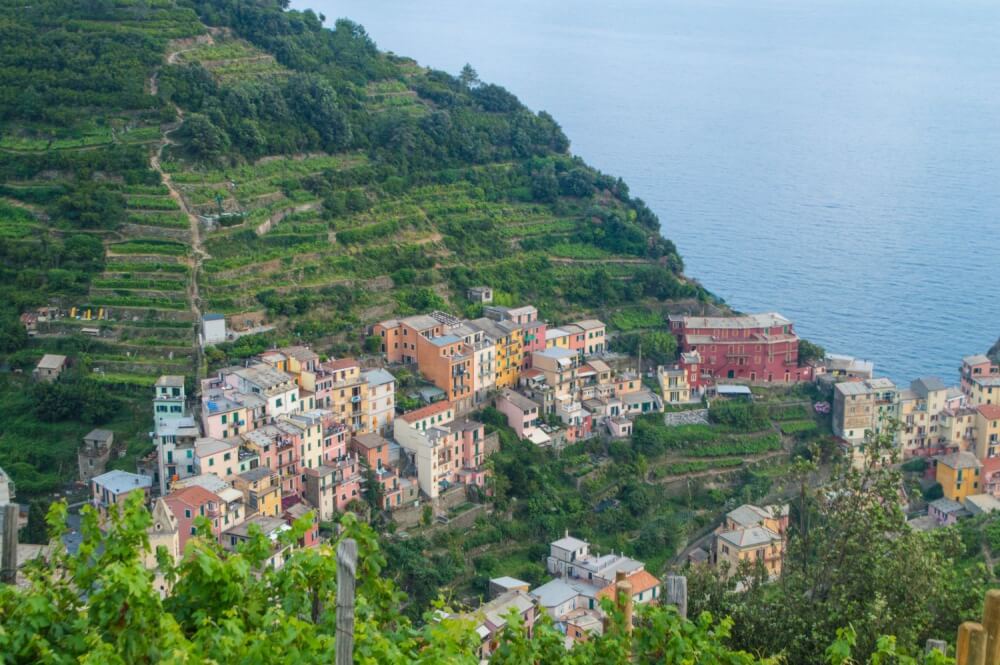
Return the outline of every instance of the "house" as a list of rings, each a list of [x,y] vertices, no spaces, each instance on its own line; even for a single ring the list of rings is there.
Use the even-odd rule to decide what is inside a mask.
[[[281,491],[279,478],[277,472],[269,468],[259,466],[239,474],[232,479],[232,486],[243,493],[247,515],[257,515],[278,517],[281,511]],[[308,482],[308,473],[306,477]]]
[[[201,421],[205,436],[218,439],[225,439],[238,436],[242,433],[251,431],[267,417],[264,411],[266,402],[257,396],[243,393],[231,389],[215,388],[203,389],[202,396]]]
[[[223,440],[205,437],[196,440],[194,446],[194,461],[198,473],[213,473],[223,479],[227,479],[241,472],[239,465],[240,444],[235,440]]]
[[[488,659],[497,647],[501,633],[507,625],[509,616],[512,611],[517,614],[526,636],[530,639],[537,616],[537,609],[531,597],[523,590],[516,589],[505,592],[472,612],[463,617],[472,620],[476,625],[476,632],[480,639],[478,653],[479,659]]]
[[[661,584],[660,580],[647,571],[643,569],[632,572],[624,577],[631,586],[632,594],[634,604],[644,604],[657,601],[661,594],[660,590]],[[598,602],[605,597],[614,601],[616,593],[616,584],[609,584],[598,592],[597,597]]]
[[[585,319],[587,320],[578,321],[575,325],[582,330],[584,335],[582,351],[587,356],[603,353],[606,347],[606,324],[596,319]]]
[[[976,377],[972,378],[969,400],[973,405],[995,405],[1000,404],[1000,376],[991,374],[990,376]]]
[[[493,288],[486,286],[478,286],[474,287],[470,287],[467,291],[467,297],[471,302],[479,304],[490,304],[493,300]]]
[[[898,416],[899,392],[893,382],[885,378],[857,381],[846,381],[835,384],[833,392],[832,427],[835,435],[849,447],[855,464],[861,464],[865,458],[864,444],[867,436],[882,433]]]
[[[513,429],[519,438],[528,438],[530,431],[536,428],[541,422],[540,405],[521,394],[509,389],[503,389],[496,399],[496,408],[506,416],[508,425]]]
[[[104,473],[109,460],[114,440],[113,432],[102,429],[94,429],[83,438],[82,444],[78,452],[78,463],[80,482],[88,483],[93,477]]]
[[[362,378],[368,385],[368,414],[370,421],[370,431],[383,434],[389,431],[395,414],[395,376],[383,369],[374,369],[362,373]]]
[[[148,499],[153,479],[148,476],[118,470],[112,470],[94,477],[90,480],[91,496],[91,503],[98,511],[102,520],[106,520],[111,506],[117,506],[119,510],[124,504],[129,496],[135,493],[143,494],[144,502]]]
[[[861,380],[869,380],[873,378],[874,372],[874,362],[860,359],[846,355],[827,353],[821,367],[826,374],[840,378],[849,378]]]
[[[579,378],[578,373],[582,364],[580,355],[574,351],[564,347],[553,346],[545,350],[533,353],[532,364],[532,369],[541,373],[546,384],[553,389],[555,395],[573,395],[579,387]]]
[[[714,380],[735,379],[767,383],[775,382],[784,383],[812,381],[814,368],[799,366],[798,357],[799,339],[790,320],[774,312],[742,316],[722,317],[682,316],[670,315],[668,319],[671,332],[677,337],[680,351],[686,353],[697,351],[701,357],[700,371]]]
[[[524,344],[525,331],[520,324],[510,320],[495,321],[488,318],[480,318],[468,322],[470,326],[482,331],[487,339],[491,341],[495,350],[495,375],[494,384],[497,389],[511,388],[517,385],[523,364]],[[518,315],[526,320],[531,315],[526,312]]]
[[[219,372],[227,384],[242,392],[258,396],[266,402],[266,412],[271,419],[283,414],[293,413],[300,410],[299,389],[294,377],[263,362],[259,362],[246,367],[235,368]]]
[[[960,502],[945,498],[941,498],[929,503],[928,508],[928,516],[933,518],[937,524],[947,526],[955,524],[960,518],[969,516],[970,514]]]
[[[456,420],[453,406],[448,402],[441,402],[404,414],[394,420],[394,439],[414,458],[420,490],[431,499],[436,499],[440,492],[457,483],[472,483],[484,488],[487,472],[481,467],[484,459],[498,447],[497,436],[486,437],[484,424],[468,420]]]
[[[221,534],[220,539],[223,547],[231,551],[235,551],[239,544],[250,540],[252,528],[256,527],[271,544],[271,553],[264,562],[265,566],[276,570],[282,568],[296,545],[281,542],[280,536],[292,527],[281,517],[271,517],[258,515],[251,518],[242,523],[227,530]]]
[[[33,371],[33,378],[38,381],[55,381],[68,366],[67,356],[54,354],[44,354]]]
[[[527,592],[530,588],[529,583],[522,580],[507,576],[489,579],[489,594],[491,598],[495,598],[507,592],[517,590]]]
[[[679,365],[659,366],[657,370],[657,377],[663,399],[666,404],[686,404],[697,400],[692,398],[692,390],[688,378],[688,371]]]
[[[1000,455],[1000,404],[982,404],[975,407],[973,432],[975,432],[975,452],[977,457],[982,460]]]
[[[380,349],[389,363],[398,363],[409,364],[418,362],[417,355],[417,338],[426,336],[433,337],[443,335],[453,325],[458,323],[457,319],[441,312],[433,312],[427,315],[410,316],[403,319],[390,319],[373,325],[372,334],[381,340]]]
[[[979,354],[963,357],[960,372],[960,390],[972,401],[975,382],[981,379],[993,377],[1000,377],[1000,365],[993,362],[986,355]]]
[[[206,313],[202,316],[201,325],[201,341],[203,347],[212,346],[226,341],[227,336],[226,321],[224,315],[216,313]]]
[[[631,437],[633,430],[633,421],[622,416],[609,417],[606,422],[610,436],[619,439]]]
[[[580,578],[558,577],[530,591],[531,596],[542,610],[555,620],[560,621],[575,611],[583,609],[593,611],[599,611],[600,605],[598,598],[598,594],[605,585],[594,584]]]
[[[307,529],[297,542],[297,546],[305,548],[316,547],[319,543],[319,518],[317,513],[313,508],[299,500],[288,503],[283,513],[283,518],[289,526],[294,526],[297,521],[303,520],[307,526]]]
[[[532,367],[532,353],[539,351],[544,351],[546,347],[547,323],[542,320],[537,319],[522,325],[523,334],[522,359],[522,372]]]
[[[768,574],[772,577],[780,575],[785,545],[785,536],[788,526],[789,513],[787,505],[759,507],[749,504],[744,504],[726,514],[722,524],[715,531],[714,562],[718,565],[728,563],[727,575],[731,575],[736,572],[740,563],[744,561],[761,562]]]
[[[166,577],[163,573],[157,570],[158,564],[157,550],[162,547],[165,551],[170,561],[175,563],[180,559],[182,552],[180,543],[178,522],[163,498],[159,498],[155,502],[151,513],[152,523],[147,530],[149,549],[143,552],[143,564],[146,569],[154,571],[154,587],[159,593],[161,598],[165,598],[171,590]]]
[[[172,491],[163,499],[176,519],[178,527],[180,550],[183,552],[189,539],[198,532],[194,521],[199,517],[203,517],[208,520],[212,534],[217,537],[222,530],[222,518],[225,512],[225,503],[217,494],[197,485],[193,485]]]
[[[958,452],[949,454],[936,458],[936,481],[942,485],[944,497],[961,503],[969,495],[982,493],[979,486],[980,478],[981,462],[970,452]]]
[[[655,412],[659,412],[663,410],[663,404],[660,397],[648,389],[643,389],[634,392],[623,394],[621,398],[623,409],[623,414],[627,416],[635,416]]]
[[[373,473],[376,481],[380,484],[382,495],[382,508],[387,510],[401,505],[402,499],[400,494],[399,477],[397,471],[389,465],[390,442],[377,434],[372,433],[356,435],[352,438],[351,446],[352,450]]]

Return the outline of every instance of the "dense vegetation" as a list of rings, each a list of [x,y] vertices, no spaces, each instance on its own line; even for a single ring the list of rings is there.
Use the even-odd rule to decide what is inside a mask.
[[[296,551],[278,572],[263,564],[273,544],[258,531],[234,553],[226,553],[211,539],[206,518],[198,518],[199,536],[189,542],[183,560],[173,565],[160,549],[158,571],[174,584],[172,595],[162,600],[153,586],[153,572],[143,568],[143,556],[150,551],[146,531],[152,521],[135,494],[122,514],[114,513],[107,537],[99,532],[97,515],[89,506],[83,511],[82,546],[73,556],[58,544],[47,559],[38,559],[27,569],[28,587],[0,586],[0,653],[5,663],[76,663],[126,664],[159,662],[330,663],[335,648],[336,592],[336,559],[330,546]],[[729,649],[724,643],[733,625],[729,620],[714,622],[707,612],[691,621],[680,619],[673,607],[645,606],[638,608],[636,630],[626,632],[622,616],[608,600],[603,602],[611,617],[603,634],[565,650],[565,636],[545,617],[535,626],[531,637],[513,615],[499,638],[492,664],[542,663],[549,665],[692,663],[743,665],[778,662]],[[372,531],[349,514],[342,522],[342,538],[353,538],[359,546],[353,662],[362,664],[477,663],[479,640],[471,616],[442,617],[443,601],[420,608],[423,620],[416,624],[399,611],[408,599],[383,572],[387,561]],[[847,628],[825,650],[831,664],[847,665],[855,639],[853,630]],[[899,658],[893,640],[883,639],[870,663],[913,663],[917,660]],[[55,504],[48,517],[54,542],[65,531],[66,504]],[[282,536],[281,543],[294,543],[308,526],[304,521]],[[944,656],[931,656],[927,663],[945,664]]]

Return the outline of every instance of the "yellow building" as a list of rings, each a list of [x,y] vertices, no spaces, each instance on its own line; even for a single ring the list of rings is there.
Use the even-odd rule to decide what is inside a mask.
[[[495,321],[484,317],[468,322],[471,327],[482,331],[495,343],[495,389],[512,388],[518,384],[523,358],[524,331],[519,324],[507,320]]]
[[[981,465],[976,456],[968,452],[958,452],[942,456],[937,459],[936,481],[942,485],[944,497],[962,503],[967,496],[980,493],[980,473]]]
[[[969,399],[973,405],[1000,405],[1000,376],[990,375],[971,379],[969,394]]]
[[[687,371],[683,368],[679,367],[659,366],[657,370],[657,376],[664,402],[668,404],[685,404],[691,402],[690,386],[687,377]]]
[[[722,524],[716,530],[714,558],[716,565],[727,563],[727,575],[731,576],[736,573],[741,562],[760,563],[771,578],[780,574],[785,546],[784,535],[788,527],[789,512],[788,505],[760,507],[749,504],[745,504],[727,514]]]
[[[247,516],[254,514],[268,516],[279,516],[281,512],[281,488],[276,471],[265,467],[257,467],[234,477],[232,483],[235,488],[244,494]]]
[[[994,404],[990,405],[981,405],[976,408],[974,429],[976,442],[975,453],[979,460],[995,457],[1000,453],[1000,405]]]

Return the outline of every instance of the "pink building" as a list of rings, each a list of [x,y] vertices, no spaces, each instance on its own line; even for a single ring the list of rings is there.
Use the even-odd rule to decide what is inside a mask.
[[[678,338],[678,345],[682,353],[698,352],[700,356],[702,377],[706,375],[713,381],[739,379],[751,382],[780,382],[787,383],[809,381],[813,379],[813,367],[799,367],[798,358],[799,339],[796,335],[791,321],[776,312],[743,316],[722,317],[669,316],[670,331]]]
[[[227,479],[241,472],[239,465],[239,444],[235,441],[227,441],[211,438],[201,438],[196,440],[194,448],[195,452],[195,466],[199,473],[213,473],[223,479]]]
[[[212,532],[217,538],[221,532],[222,501],[217,495],[199,486],[195,485],[168,494],[164,499],[168,507],[177,519],[181,552],[183,551],[187,542],[196,533],[195,520],[199,517],[204,517],[209,520]]]
[[[515,432],[519,438],[526,438],[525,432],[539,425],[541,414],[539,405],[525,396],[510,389],[503,389],[496,399],[496,408],[507,417],[507,423]]]
[[[546,336],[547,326],[546,322],[539,320],[536,320],[524,325],[524,333],[522,369],[530,369],[532,361],[532,353],[536,351],[544,351],[546,347]]]
[[[995,364],[985,355],[980,354],[964,357],[962,360],[962,365],[960,369],[961,389],[964,394],[971,397],[972,393],[972,387],[974,380],[984,378],[1000,376],[1000,365]]]

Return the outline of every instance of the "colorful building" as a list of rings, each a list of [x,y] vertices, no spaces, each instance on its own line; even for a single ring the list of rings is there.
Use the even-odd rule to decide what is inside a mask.
[[[980,473],[982,465],[974,454],[967,452],[949,453],[936,459],[936,481],[941,484],[944,497],[962,503],[967,496],[980,493]]]
[[[702,359],[701,371],[716,381],[737,379],[760,383],[781,382],[786,383],[808,381],[813,379],[813,368],[799,366],[798,359],[799,339],[790,320],[776,313],[767,313],[743,316],[718,317],[668,316],[671,331],[677,338],[680,351],[686,353],[697,351]]]

